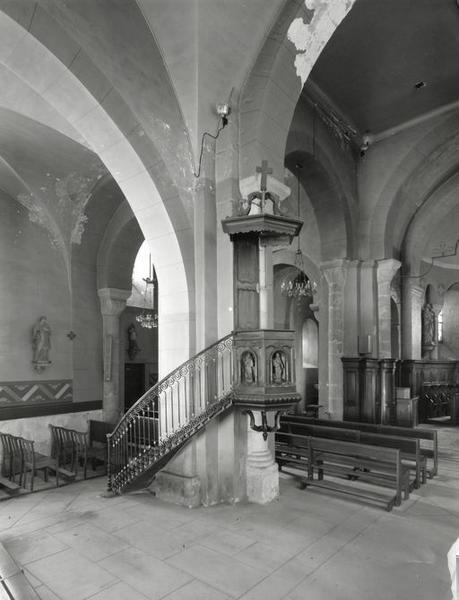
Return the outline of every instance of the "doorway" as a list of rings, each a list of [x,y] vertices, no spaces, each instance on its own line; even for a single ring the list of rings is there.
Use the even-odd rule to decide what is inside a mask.
[[[125,398],[124,409],[126,412],[145,392],[145,364],[141,363],[125,363],[124,397]]]

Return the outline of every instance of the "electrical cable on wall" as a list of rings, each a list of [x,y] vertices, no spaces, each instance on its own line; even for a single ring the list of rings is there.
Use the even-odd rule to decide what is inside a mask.
[[[202,134],[201,141],[201,147],[197,172],[193,172],[195,178],[199,178],[201,173],[202,162],[204,147],[204,141],[206,136],[207,136],[215,140],[217,140],[220,133],[228,123],[228,119],[226,115],[221,115],[219,120],[219,124],[221,121],[221,125],[218,125],[217,130],[215,135],[211,134],[212,133],[206,131]]]
[[[216,111],[219,118],[217,125],[217,129],[215,134],[206,131],[202,134],[201,141],[201,145],[198,166],[197,172],[193,171],[195,178],[199,178],[201,173],[202,163],[204,148],[204,143],[206,136],[211,138],[217,140],[221,131],[227,126],[228,122],[228,118],[231,113],[231,100],[234,88],[232,88],[228,99],[225,103],[219,104],[216,105]]]

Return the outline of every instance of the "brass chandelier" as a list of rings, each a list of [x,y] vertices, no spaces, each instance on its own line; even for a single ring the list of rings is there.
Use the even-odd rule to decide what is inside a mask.
[[[152,265],[151,260],[151,255],[149,255],[149,275],[142,280],[145,282],[145,290],[143,294],[144,298],[144,305],[142,311],[136,316],[136,320],[142,328],[151,329],[158,327],[158,315],[154,308],[154,282]]]
[[[297,270],[299,271],[297,275],[289,279],[282,281],[281,286],[281,293],[289,297],[299,298],[304,297],[312,297],[316,291],[317,287],[316,283],[310,281],[304,271],[304,261],[302,252],[300,246],[300,238],[298,234],[298,247],[295,256],[294,264]],[[300,163],[296,163],[297,175],[297,205],[298,219],[300,215],[300,185],[299,172],[302,167]]]

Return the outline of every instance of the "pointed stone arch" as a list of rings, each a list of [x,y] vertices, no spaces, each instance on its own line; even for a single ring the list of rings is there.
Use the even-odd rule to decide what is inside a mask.
[[[299,3],[292,0],[285,0],[243,85],[240,97],[240,148],[239,169],[241,179],[253,174],[256,167],[262,159],[267,159],[274,169],[274,176],[281,181],[288,133],[297,103],[306,80],[322,50],[342,20],[353,6],[354,0],[339,2],[332,0],[307,0]]]
[[[186,153],[187,144],[171,133],[168,139],[164,120],[148,132],[130,109],[113,85],[101,98],[101,84],[107,79],[81,46],[75,44],[72,58],[61,56],[70,49],[63,44],[56,49],[54,54],[33,35],[4,12],[0,12],[0,63],[28,82],[29,86],[70,123],[81,138],[100,158],[114,177],[129,203],[151,248],[159,278],[162,282],[159,309],[162,325],[160,331],[161,362],[160,371],[165,373],[188,357],[194,346],[194,292],[193,232],[191,223],[192,195],[186,166],[172,178],[166,163],[174,148],[183,146],[182,153]],[[57,34],[56,29],[47,39],[46,34],[57,21],[51,20],[42,23],[43,42],[51,43]],[[150,136],[157,130],[162,130],[161,149],[156,148]],[[171,98],[161,98],[169,108],[178,106],[170,85]],[[17,47],[25,59],[19,62],[14,51]],[[59,28],[61,38],[66,39],[67,33]],[[179,119],[176,129],[180,129],[182,125]],[[180,114],[178,108],[173,118]],[[182,127],[181,136],[186,136]]]

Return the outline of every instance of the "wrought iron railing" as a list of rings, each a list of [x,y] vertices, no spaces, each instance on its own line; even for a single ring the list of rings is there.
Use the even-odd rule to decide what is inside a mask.
[[[193,434],[199,430],[214,416],[227,408],[232,403],[232,377],[233,369],[232,358],[233,338],[230,334],[185,362],[156,384],[138,400],[122,418],[111,434],[107,435],[108,449],[108,490],[117,494],[132,486],[148,472],[153,479],[156,465],[162,464],[167,455],[175,453]]]

